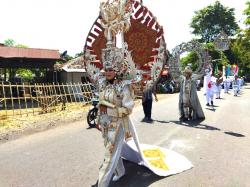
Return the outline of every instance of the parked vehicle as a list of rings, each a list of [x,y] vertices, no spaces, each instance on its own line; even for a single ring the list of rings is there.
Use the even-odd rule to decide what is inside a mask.
[[[96,127],[97,121],[96,122],[98,113],[98,108],[97,106],[99,102],[99,99],[97,98],[93,98],[92,100],[92,104],[93,108],[90,110],[89,111],[87,117],[87,122],[90,128],[92,128]]]

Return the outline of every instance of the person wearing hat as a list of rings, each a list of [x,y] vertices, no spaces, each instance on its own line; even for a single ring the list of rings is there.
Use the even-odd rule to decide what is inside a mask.
[[[196,84],[197,78],[193,75],[192,70],[190,66],[188,66],[184,69],[182,77],[181,78],[180,86],[179,103],[180,120],[185,121],[190,120],[201,119],[205,119],[205,117],[198,98]]]

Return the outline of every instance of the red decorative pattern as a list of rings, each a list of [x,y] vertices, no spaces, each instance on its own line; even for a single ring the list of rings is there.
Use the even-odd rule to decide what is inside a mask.
[[[130,51],[132,51],[132,56],[135,63],[145,70],[150,70],[151,66],[148,62],[154,62],[157,51],[152,50],[157,47],[158,49],[161,37],[164,41],[163,28],[158,24],[153,15],[147,8],[137,1],[133,0],[134,9],[133,15],[131,18],[131,26],[129,31],[124,34],[124,38],[128,45]],[[99,67],[102,67],[101,61],[101,56],[102,50],[106,45],[106,39],[104,35],[104,30],[100,23],[100,17],[98,17],[92,27],[86,40],[84,51],[87,49],[91,49],[91,54],[97,55],[96,56],[97,61],[93,63]]]
[[[133,60],[134,60],[136,64],[140,64],[140,66],[142,66],[149,62],[152,52],[152,50],[155,44],[157,37],[157,32],[134,19],[131,19],[131,25],[130,29],[124,36],[125,41],[128,43],[128,49],[133,52],[132,53]]]

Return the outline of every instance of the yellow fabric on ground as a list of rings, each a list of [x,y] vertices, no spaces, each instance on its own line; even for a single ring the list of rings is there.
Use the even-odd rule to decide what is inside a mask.
[[[165,156],[165,154],[158,148],[154,148],[156,149],[149,149],[143,150],[143,153],[146,158],[148,163],[152,166],[156,168],[161,169],[167,171],[169,169],[167,165],[164,160]]]
[[[154,148],[156,149],[149,149],[143,150],[143,153],[146,158],[155,158],[160,157],[161,158],[165,158],[165,156],[163,152],[158,148]]]

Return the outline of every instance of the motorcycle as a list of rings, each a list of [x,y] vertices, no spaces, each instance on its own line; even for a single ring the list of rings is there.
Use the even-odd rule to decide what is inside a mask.
[[[99,99],[97,98],[93,98],[92,100],[92,104],[93,108],[90,110],[89,111],[87,117],[87,122],[90,128],[92,128],[96,127],[98,111],[98,107],[97,106],[99,102]]]

